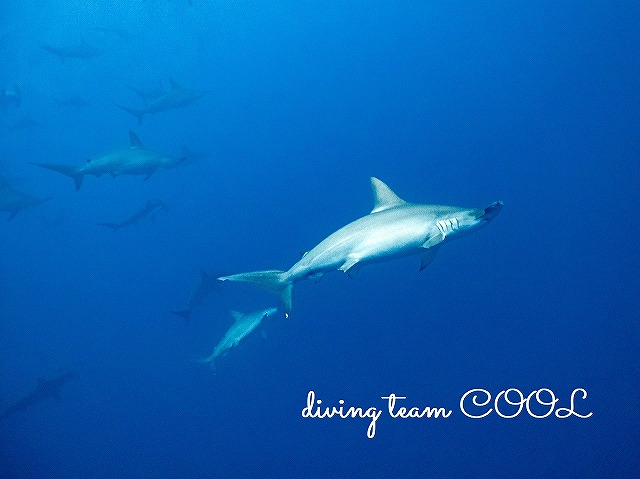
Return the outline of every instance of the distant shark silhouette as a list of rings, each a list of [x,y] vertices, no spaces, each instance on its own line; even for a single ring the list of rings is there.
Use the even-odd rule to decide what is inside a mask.
[[[48,200],[49,198],[40,199],[14,189],[4,177],[0,176],[0,211],[11,213],[8,220],[12,220],[19,212],[27,208],[38,206]]]
[[[0,421],[43,401],[48,398],[52,398],[59,399],[59,391],[65,384],[75,377],[75,373],[71,372],[67,372],[53,379],[49,380],[38,378],[38,384],[33,391],[5,410],[0,417]]]
[[[194,285],[187,302],[187,307],[182,310],[174,310],[169,312],[183,318],[185,321],[189,321],[193,308],[201,304],[204,299],[210,294],[215,291],[219,292],[220,288],[219,282],[217,279],[217,275],[213,275],[202,269],[200,273],[199,281]]]
[[[308,278],[319,280],[326,272],[339,270],[353,276],[363,265],[413,255],[419,256],[421,260],[420,271],[431,262],[442,243],[484,226],[498,214],[504,205],[500,200],[482,209],[436,205],[414,204],[402,200],[384,183],[376,178],[370,178],[374,196],[374,207],[371,213],[346,225],[330,235],[309,251],[287,271],[275,270],[257,271],[220,277],[220,281],[235,281],[252,283],[280,293],[286,318],[292,309],[292,290],[295,283]]]
[[[10,105],[12,105],[16,108],[20,106],[21,100],[21,92],[18,85],[14,85],[12,89],[10,88],[2,88],[0,91],[0,111],[4,114],[7,110]]]
[[[174,80],[170,79],[171,89],[164,92],[158,97],[149,99],[148,103],[144,107],[137,109],[116,104],[116,106],[138,118],[138,124],[142,123],[145,114],[152,114],[182,107],[194,102],[199,99],[207,93],[207,91],[189,89],[183,88]]]
[[[223,338],[216,346],[213,353],[208,357],[199,361],[203,363],[208,363],[214,368],[216,358],[226,354],[231,349],[237,347],[242,340],[258,327],[263,320],[276,313],[277,308],[271,308],[246,314],[234,311],[230,311],[235,321]]]
[[[30,164],[58,172],[71,177],[74,181],[76,191],[80,189],[84,175],[93,175],[98,177],[104,174],[109,174],[114,178],[120,175],[144,175],[146,180],[160,169],[169,169],[174,167],[186,158],[172,158],[144,147],[135,133],[130,130],[130,147],[122,149],[118,149],[88,161],[83,166],[78,166],[59,164],[35,163]]]
[[[130,217],[120,222],[114,223],[98,223],[98,225],[111,228],[114,232],[121,228],[137,224],[139,221],[148,216],[157,209],[168,210],[168,208],[166,204],[160,200],[148,200],[144,208],[134,214]]]
[[[43,44],[39,47],[47,52],[57,57],[64,63],[67,58],[73,58],[85,60],[91,59],[104,54],[104,51],[97,48],[86,45],[83,40],[83,42],[77,45],[65,46],[53,46],[49,44]]]

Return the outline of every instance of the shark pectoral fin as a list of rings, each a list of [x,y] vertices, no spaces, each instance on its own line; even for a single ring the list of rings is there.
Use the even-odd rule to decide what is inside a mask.
[[[422,248],[426,248],[428,249],[433,247],[441,243],[445,239],[445,235],[441,232],[439,231],[438,233],[433,235],[428,238],[422,246]]]
[[[155,172],[155,170],[154,170],[147,174],[147,175],[144,179],[143,181],[147,181]]]
[[[351,278],[355,277],[355,276],[362,266],[360,262],[360,258],[356,256],[349,256],[345,263],[338,269],[348,274]]]
[[[230,313],[234,320],[235,321],[239,321],[244,315],[241,313],[237,311],[231,310]]]
[[[433,260],[439,248],[440,247],[436,246],[423,250],[420,254],[421,263],[420,266],[420,271],[424,270]]]

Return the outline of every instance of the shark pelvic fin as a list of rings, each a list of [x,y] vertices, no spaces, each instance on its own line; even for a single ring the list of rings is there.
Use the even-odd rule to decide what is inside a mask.
[[[374,207],[371,213],[374,213],[382,211],[398,206],[406,204],[406,202],[395,194],[385,183],[375,177],[371,177],[371,185],[374,196]]]
[[[362,267],[363,266],[360,262],[360,258],[355,256],[349,256],[343,265],[338,269],[346,273],[350,276],[348,277],[354,278],[355,276]]]

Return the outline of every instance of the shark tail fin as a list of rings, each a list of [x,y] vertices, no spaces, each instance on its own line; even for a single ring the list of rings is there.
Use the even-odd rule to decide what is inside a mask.
[[[119,227],[120,226],[114,223],[97,223],[97,225],[111,228],[114,233]]]
[[[128,107],[123,106],[118,104],[115,104],[117,107],[130,114],[134,116],[138,119],[138,125],[142,124],[144,115],[144,112],[140,110]]]
[[[288,317],[292,307],[292,299],[293,283],[285,280],[285,272],[278,270],[264,270],[237,274],[219,277],[218,280],[223,281],[245,282],[250,283],[280,294],[286,317]]]
[[[178,316],[182,318],[187,322],[189,321],[191,312],[191,309],[186,309],[182,310],[178,310],[174,311],[175,310],[169,311],[173,314]]]
[[[84,174],[78,170],[80,169],[73,165],[56,164],[36,163],[31,163],[31,164],[54,171],[61,173],[70,177],[74,180],[75,188],[77,192],[80,189],[83,179]]]

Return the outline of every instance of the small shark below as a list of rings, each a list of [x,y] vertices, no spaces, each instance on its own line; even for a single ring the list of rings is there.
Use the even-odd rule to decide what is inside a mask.
[[[205,298],[211,293],[215,291],[220,292],[220,287],[219,282],[217,279],[217,275],[209,274],[206,270],[202,269],[200,273],[199,281],[194,286],[188,299],[186,308],[181,310],[173,310],[169,312],[182,318],[188,322],[192,311],[194,307],[200,305]]]
[[[210,364],[214,368],[216,358],[226,354],[231,349],[237,347],[242,340],[258,327],[263,320],[273,315],[277,312],[277,308],[271,308],[246,314],[233,311],[230,312],[234,319],[234,323],[226,333],[222,340],[218,343],[213,352],[210,356],[199,361]]]
[[[290,314],[292,306],[292,291],[294,283],[306,279],[319,280],[326,272],[340,270],[352,276],[364,265],[414,255],[420,256],[421,262],[420,271],[428,266],[443,243],[475,230],[489,223],[502,210],[503,202],[497,201],[483,209],[409,203],[400,198],[382,181],[372,177],[371,182],[374,198],[374,207],[371,213],[350,223],[331,234],[307,253],[287,271],[275,270],[256,271],[219,277],[220,281],[232,281],[252,283],[280,294],[286,318]]]
[[[65,46],[53,46],[49,44],[44,44],[40,45],[40,48],[57,57],[64,63],[67,58],[73,58],[85,60],[91,59],[104,54],[104,51],[94,47],[88,46],[83,42],[77,45]]]
[[[113,232],[117,231],[118,229],[136,224],[141,220],[148,216],[157,209],[168,210],[168,208],[166,204],[160,200],[148,200],[144,208],[143,208],[128,218],[120,222],[114,223],[98,223],[98,225],[111,228]]]
[[[157,171],[161,169],[170,169],[182,162],[185,158],[173,158],[144,147],[136,134],[130,130],[130,147],[116,150],[87,161],[84,165],[78,166],[61,164],[31,163],[36,166],[55,171],[71,177],[74,181],[76,191],[80,189],[85,175],[92,175],[99,177],[103,174],[109,174],[114,178],[120,175],[145,175],[145,180],[149,178]]]
[[[48,198],[40,199],[14,189],[4,177],[0,176],[0,211],[11,213],[8,220],[12,220],[19,212],[27,208],[36,207],[50,199]]]
[[[4,411],[0,416],[0,421],[43,401],[48,398],[52,398],[59,399],[59,391],[63,386],[75,377],[75,373],[68,372],[49,380],[42,378],[38,378],[38,384],[34,390]]]
[[[4,88],[0,89],[0,111],[4,114],[7,110],[10,105],[12,105],[16,108],[20,106],[21,100],[21,92],[19,86],[14,84],[13,88]]]
[[[207,91],[183,88],[176,82],[172,79],[170,79],[171,88],[155,98],[150,98],[143,108],[137,109],[116,104],[117,107],[135,116],[138,120],[138,124],[142,123],[144,115],[148,114],[152,114],[182,107],[194,102],[205,95]]]

